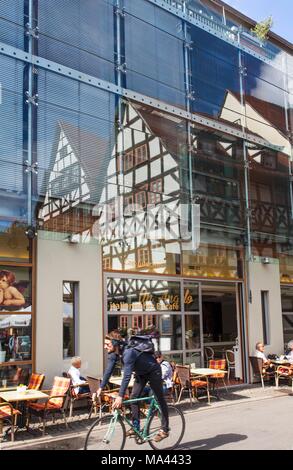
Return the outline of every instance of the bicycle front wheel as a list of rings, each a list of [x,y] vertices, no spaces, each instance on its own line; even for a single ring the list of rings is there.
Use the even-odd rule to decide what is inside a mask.
[[[147,434],[150,437],[149,444],[153,450],[175,449],[180,443],[184,435],[185,429],[185,419],[183,414],[181,410],[175,406],[171,405],[168,406],[169,420],[169,436],[161,441],[160,442],[156,442],[152,439],[157,433],[161,428],[161,413],[159,410],[155,410],[151,417],[148,426]]]
[[[124,448],[126,437],[126,431],[125,426],[120,416],[119,415],[116,421],[111,414],[96,420],[93,424],[89,430],[87,434],[85,443],[84,450],[103,450],[107,451],[114,450],[121,450]]]

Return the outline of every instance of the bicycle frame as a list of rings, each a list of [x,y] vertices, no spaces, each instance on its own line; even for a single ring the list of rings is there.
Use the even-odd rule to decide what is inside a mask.
[[[123,401],[122,405],[127,405],[138,402],[143,401],[150,401],[150,406],[146,417],[146,421],[142,431],[138,431],[133,425],[131,421],[124,415],[122,414],[121,410],[116,409],[113,413],[113,417],[112,418],[107,432],[103,442],[109,442],[107,438],[111,437],[115,429],[115,426],[119,416],[121,416],[126,422],[135,432],[138,438],[145,442],[151,439],[157,433],[155,432],[150,435],[147,435],[147,430],[150,419],[153,412],[156,409],[160,411],[158,404],[154,396],[150,396],[152,397],[147,397],[127,400]]]

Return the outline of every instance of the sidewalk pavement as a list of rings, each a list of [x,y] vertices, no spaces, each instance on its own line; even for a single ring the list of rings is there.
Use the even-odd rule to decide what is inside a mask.
[[[28,450],[53,450],[58,449],[63,450],[82,449],[86,433],[96,417],[88,418],[88,410],[84,408],[74,410],[73,418],[68,418],[68,428],[65,427],[64,421],[60,419],[56,419],[55,423],[48,421],[46,428],[46,433],[43,438],[39,422],[32,422],[29,433],[26,429],[19,430],[15,435],[15,443],[7,440],[0,442],[0,450],[15,450],[19,449]],[[192,407],[188,398],[185,398],[179,405],[184,412],[188,414],[190,413],[207,412],[219,408],[233,406],[255,401],[283,397],[291,394],[291,387],[285,386],[279,387],[278,389],[273,386],[267,386],[263,389],[259,384],[251,385],[246,385],[240,386],[234,386],[229,388],[227,393],[224,389],[220,389],[220,400],[212,399],[209,406],[205,400],[195,401]]]

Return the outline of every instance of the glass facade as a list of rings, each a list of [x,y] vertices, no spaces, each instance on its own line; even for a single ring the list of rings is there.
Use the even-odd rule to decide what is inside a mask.
[[[73,236],[79,243],[102,244],[104,271],[129,272],[129,278],[111,281],[107,299],[108,325],[126,329],[154,324],[167,331],[163,348],[196,364],[198,352],[203,347],[199,292],[191,278],[237,282],[245,279],[246,261],[254,256],[275,258],[279,260],[281,283],[293,284],[292,181],[293,70],[292,51],[270,41],[262,44],[246,28],[240,28],[228,13],[222,17],[222,9],[212,8],[205,2],[176,0],[172,4],[178,14],[169,12],[170,1],[162,0],[159,6],[148,0],[51,0],[2,0],[0,6],[0,257],[4,270],[17,274],[10,288],[20,291],[33,323],[34,314],[33,291],[34,267],[35,231],[42,238],[61,240]],[[19,313],[5,310],[5,294],[0,292],[0,325]],[[157,289],[156,282],[161,282],[168,291],[168,299]],[[33,354],[16,360],[28,362],[29,368],[33,363]],[[10,354],[4,341],[4,367]],[[17,330],[17,335],[30,338],[30,332]],[[3,327],[3,339],[13,327]],[[119,282],[121,291],[118,297],[113,292]],[[185,337],[180,331],[184,322]],[[235,328],[230,332],[235,340]]]

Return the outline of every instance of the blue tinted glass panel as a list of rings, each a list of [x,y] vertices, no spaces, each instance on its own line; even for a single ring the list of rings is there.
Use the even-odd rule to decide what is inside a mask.
[[[24,0],[2,0],[0,3],[0,41],[10,45],[18,48],[23,49],[24,41],[24,25],[27,21],[24,15]]]
[[[23,102],[23,79],[24,67],[22,63],[17,60],[2,56],[0,58],[0,81],[1,85],[0,112],[0,160],[4,166],[4,162],[23,164],[23,131],[24,127]],[[5,169],[1,170],[0,179],[4,178],[2,183],[7,184],[4,177]]]
[[[113,22],[114,18],[113,11],[113,7],[109,2],[101,0],[97,2],[93,0],[79,0],[67,1],[53,0],[49,2],[45,0],[40,0],[39,5],[39,27],[41,32],[39,42],[39,55],[56,62],[100,78],[113,81],[114,77],[114,47]]]
[[[127,14],[125,18],[125,61],[127,65],[126,83],[129,88],[152,97],[159,98],[170,103],[178,104],[184,105],[185,98],[184,89],[184,60],[183,53],[184,49],[182,40],[155,27],[150,24],[131,15]]]
[[[191,78],[192,88],[195,94],[192,104],[193,111],[201,113],[217,119],[221,119],[239,125],[241,116],[240,89],[240,80],[238,64],[238,50],[232,46],[195,27],[190,27],[190,36],[193,43],[193,49],[191,52],[191,66],[192,74]]]

